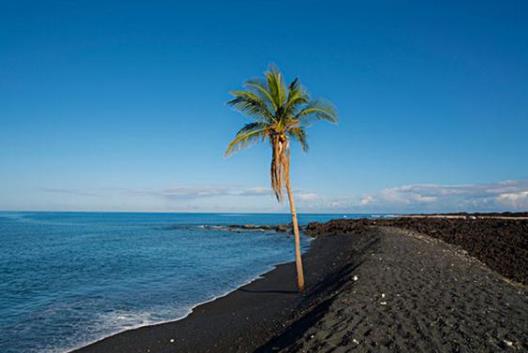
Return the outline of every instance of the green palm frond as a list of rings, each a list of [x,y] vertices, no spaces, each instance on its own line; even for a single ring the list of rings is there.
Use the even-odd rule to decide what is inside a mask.
[[[291,138],[298,141],[302,147],[303,151],[308,152],[309,148],[307,141],[306,133],[304,128],[300,127],[296,127],[288,130],[288,133]]]
[[[295,113],[298,106],[305,104],[309,102],[310,98],[300,83],[300,82],[297,78],[291,82],[288,88],[288,96],[285,104],[284,113],[285,117]]]
[[[258,120],[270,121],[274,118],[273,114],[268,107],[261,97],[254,93],[249,91],[238,90],[229,92],[235,97],[227,103],[232,106],[241,112],[249,115]]]
[[[266,78],[269,92],[271,96],[275,106],[277,110],[284,104],[286,97],[286,88],[282,79],[282,75],[278,69],[273,66],[270,70],[265,73]]]
[[[269,124],[262,122],[255,122],[247,124],[242,128],[238,131],[235,137],[229,144],[225,152],[225,156],[228,156],[233,153],[248,146],[249,145],[265,139],[269,134]]]
[[[303,120],[309,118],[314,118],[318,120],[325,120],[333,123],[337,123],[337,113],[334,106],[331,104],[320,100],[316,100],[309,103],[295,115],[295,119]]]
[[[248,80],[245,84],[246,87],[255,91],[256,94],[260,95],[263,101],[265,101],[270,104],[273,108],[275,110],[279,108],[276,104],[268,88],[266,83],[259,79],[254,79],[252,80]]]

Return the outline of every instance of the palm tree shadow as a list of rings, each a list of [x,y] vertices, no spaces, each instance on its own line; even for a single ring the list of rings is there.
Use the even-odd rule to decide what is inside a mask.
[[[260,294],[298,294],[298,291],[294,290],[271,290],[273,289],[265,290],[258,290],[248,289],[240,288],[242,289],[238,289],[242,292]]]
[[[340,269],[328,275],[315,286],[305,295],[306,301],[303,305],[305,313],[299,317],[292,316],[293,322],[283,332],[273,337],[263,345],[255,350],[253,353],[266,353],[280,350],[291,346],[306,333],[308,329],[312,327],[323,318],[328,311],[330,306],[340,293],[339,289],[351,281],[352,274],[365,260],[365,256],[368,252],[368,250],[379,244],[379,239],[377,236],[356,251],[356,258]]]

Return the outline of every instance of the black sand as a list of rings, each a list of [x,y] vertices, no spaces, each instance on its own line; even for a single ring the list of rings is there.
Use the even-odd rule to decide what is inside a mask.
[[[278,352],[319,352],[323,353],[358,352],[437,352],[441,353],[462,352],[528,352],[528,292],[525,286],[513,284],[462,250],[444,242],[406,230],[384,227],[373,231],[378,232],[380,240],[376,247],[370,249],[365,261],[352,273],[321,314],[315,310],[304,319],[310,320],[310,316],[319,317],[301,336],[286,342]],[[285,335],[277,337],[274,345],[278,346]],[[262,352],[271,352],[272,345],[268,345]]]

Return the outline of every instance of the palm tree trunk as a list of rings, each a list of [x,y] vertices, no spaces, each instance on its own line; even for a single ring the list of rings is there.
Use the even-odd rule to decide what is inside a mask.
[[[289,173],[289,168],[285,171],[288,173],[286,177],[286,188],[289,202],[290,210],[292,217],[292,223],[294,236],[295,246],[295,258],[297,274],[297,281],[299,292],[304,292],[304,276],[300,244],[300,236],[297,217],[294,200],[293,193],[291,189]]]

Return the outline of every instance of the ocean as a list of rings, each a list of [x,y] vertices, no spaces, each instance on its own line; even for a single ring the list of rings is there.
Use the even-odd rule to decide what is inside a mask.
[[[293,240],[287,234],[268,231],[254,231],[234,232],[224,226],[232,224],[281,224],[290,222],[289,214],[214,214],[192,213],[97,213],[75,212],[0,212],[0,353],[63,353],[125,330],[146,325],[176,320],[187,316],[195,306],[222,296],[255,279],[278,264],[293,261]],[[300,214],[300,224],[346,217],[357,218],[361,215],[327,214]],[[309,248],[310,238],[302,237],[303,252]]]

